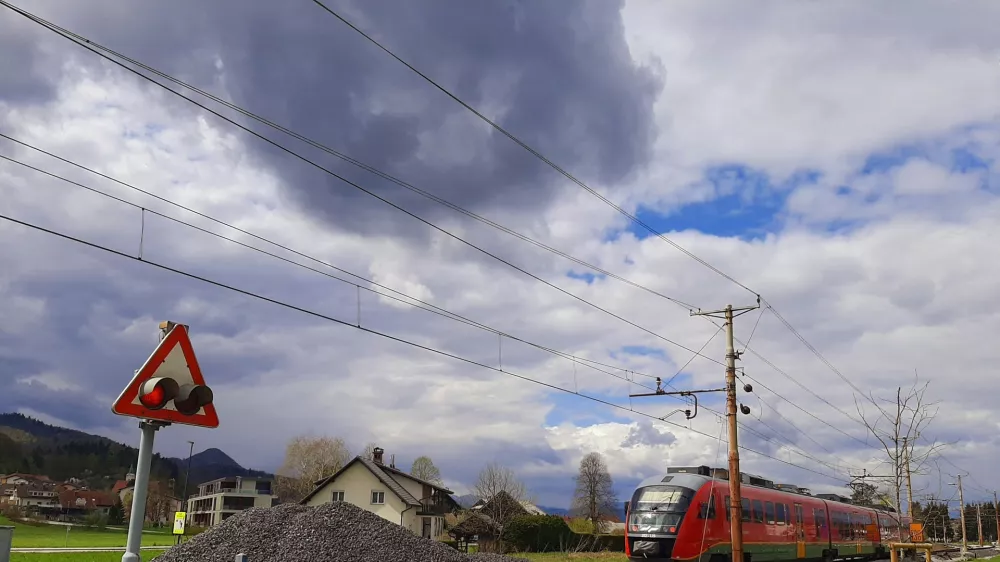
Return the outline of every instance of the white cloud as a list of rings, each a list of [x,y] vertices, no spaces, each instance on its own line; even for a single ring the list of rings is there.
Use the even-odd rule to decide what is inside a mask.
[[[722,10],[701,4],[628,4],[626,15],[636,57],[656,54],[667,68],[667,87],[659,102],[660,161],[637,186],[605,186],[615,199],[647,204],[708,200],[718,194],[698,178],[707,164],[738,161],[778,175],[811,166],[828,174],[820,184],[793,189],[786,208],[795,218],[780,232],[753,242],[686,231],[671,238],[762,294],[859,387],[887,397],[917,369],[942,405],[935,435],[963,439],[952,460],[983,476],[997,457],[990,419],[996,351],[990,340],[1000,327],[993,241],[1000,237],[1000,202],[979,188],[980,172],[956,173],[930,156],[864,177],[856,167],[869,154],[918,137],[937,136],[967,142],[996,167],[998,83],[984,16],[924,11],[925,19],[882,20],[853,9],[807,7]],[[155,344],[155,324],[166,317],[192,324],[196,349],[216,380],[222,427],[212,432],[173,427],[157,436],[164,453],[181,454],[186,439],[222,448],[249,466],[274,466],[289,435],[306,432],[343,435],[357,448],[374,438],[401,458],[427,452],[443,463],[449,482],[466,483],[487,458],[512,463],[528,478],[562,478],[590,449],[604,453],[616,478],[640,478],[672,464],[721,463],[717,397],[706,396],[690,431],[564,395],[554,398],[543,387],[231,293],[4,223],[0,225],[0,312],[17,323],[0,328],[2,354],[50,361],[41,383],[79,380],[80,364],[89,360],[116,368],[101,375],[99,395],[112,395]],[[623,323],[435,234],[428,244],[384,236],[364,237],[323,223],[284,201],[282,179],[249,157],[242,137],[113,72],[96,76],[69,64],[55,102],[9,112],[5,132],[276,241],[525,339],[587,358],[669,378],[691,354]],[[528,216],[495,217],[549,244],[662,292],[708,308],[752,303],[753,298],[656,238],[604,237],[624,224],[621,216],[576,189],[558,203]],[[221,280],[351,323],[358,321],[356,288],[147,215],[144,245],[147,258]],[[624,381],[507,339],[460,323],[362,294],[361,325],[478,361],[629,405]],[[442,224],[588,300],[695,350],[717,330],[680,307],[609,279],[589,284],[563,276],[572,264],[458,217]],[[4,163],[0,166],[1,212],[136,254],[140,230],[138,211]],[[751,346],[821,397],[855,416],[852,391],[767,313],[753,335]],[[870,467],[873,452],[754,385],[787,422],[763,412],[763,418],[802,449],[827,462]],[[748,353],[741,362],[747,373],[841,430],[864,440],[864,430]],[[232,231],[124,188],[1,142],[0,151],[228,236]],[[824,490],[831,480],[747,453],[746,470]],[[744,430],[744,443],[783,460],[830,474],[835,471]],[[690,364],[688,387],[720,387],[723,368],[704,358]],[[659,417],[681,406],[676,400],[635,400],[634,408]],[[639,345],[662,349],[667,356],[611,354]],[[268,250],[317,269],[323,265],[272,246]],[[856,222],[851,230],[830,234],[824,227],[843,219]],[[737,336],[747,338],[754,314],[737,319]],[[716,338],[705,354],[721,361],[724,340]],[[58,299],[73,286],[85,291],[77,303]],[[835,452],[829,455],[790,427],[794,425]],[[71,311],[80,327],[53,323]],[[264,248],[261,241],[239,234],[238,240]],[[762,416],[752,395],[740,399]],[[983,120],[985,131],[959,128]],[[751,416],[745,424],[770,436]],[[969,34],[952,22],[976,23]],[[841,180],[853,193],[839,194]]]

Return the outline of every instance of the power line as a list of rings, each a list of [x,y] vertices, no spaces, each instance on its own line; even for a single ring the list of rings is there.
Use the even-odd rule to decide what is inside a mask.
[[[580,357],[520,338],[381,284],[344,269],[251,233],[210,216],[206,215],[165,198],[151,194],[154,197],[177,207],[197,214],[215,222],[316,262],[335,270],[400,296],[391,295],[298,262],[162,213],[147,208],[138,204],[14,159],[0,153],[0,159],[14,163],[140,210],[143,214],[148,213],[154,215],[282,261],[389,299],[496,334],[511,340],[531,346],[568,360],[581,363],[588,368],[631,383],[649,390],[656,390],[626,377],[592,366],[595,364],[651,378],[657,377],[628,369]],[[141,192],[147,192],[123,182],[118,182]]]
[[[603,275],[617,280],[672,302],[689,310],[698,308],[696,306],[626,278],[553,247],[415,186],[390,174],[259,115],[222,98],[112,49],[104,46],[37,16],[23,11],[22,15],[77,43],[84,42],[89,46],[121,59],[182,87],[197,93],[217,103],[303,142],[388,181],[485,224]],[[144,78],[162,87],[160,83],[140,74]],[[172,90],[167,90],[185,99],[186,97]]]
[[[400,211],[449,237],[534,279],[603,313],[613,317],[663,341],[695,354],[695,350],[659,334],[554,284],[475,244],[392,202],[387,199],[269,138],[223,115],[153,79],[105,55],[92,47],[65,35],[50,27],[42,24],[47,28],[119,66],[169,91],[195,105],[288,154],[322,171],[344,183]],[[4,0],[0,0],[0,5],[6,6],[39,23],[39,18],[12,6]],[[721,362],[711,357],[703,356],[707,359],[721,365]]]
[[[759,294],[701,258],[681,246],[610,200],[527,144],[498,124],[481,113],[456,95],[398,56],[379,42],[333,10],[319,0],[312,0],[319,6],[393,58],[478,117],[499,132],[568,179],[622,214],[651,233],[703,265],[754,295],[759,297]]]
[[[384,338],[453,359],[494,371],[555,390],[578,396],[614,408],[663,422],[668,424],[714,440],[714,436],[658,417],[598,398],[535,379],[458,355],[373,329],[358,325],[298,306],[179,269],[138,257],[95,243],[5,215],[0,213],[0,219],[115,255],[152,266],[156,268],[279,306],[314,317]],[[834,480],[841,478],[793,463],[750,448],[739,447],[745,451]]]
[[[319,0],[312,0],[317,5],[427,82],[538,159],[548,165],[560,174],[646,230],[717,274],[761,299],[793,334],[829,368],[857,392],[865,396],[882,411],[881,407],[876,402],[866,395],[838,369],[830,362],[769,304],[760,294],[695,254],[684,248],[606,197],[546,157],[537,150],[476,109],[449,90],[396,54],[377,40]]]
[[[106,59],[186,100],[277,147],[324,171],[340,180],[373,196],[454,238],[554,288],[672,344],[693,351],[670,340],[662,337],[543,280],[508,262],[438,227],[349,181],[277,143],[252,131],[197,102],[97,51],[94,47],[107,51],[198,93],[323,150],[370,172],[452,208],[508,233],[601,273],[652,293],[687,308],[694,308],[693,306],[643,286],[534,240],[461,208],[352,158],[329,148],[212,95],[114,51],[102,46],[1,0],[1,4],[78,44]],[[725,274],[654,231],[659,236],[693,258],[728,278]],[[709,357],[705,357],[714,362],[721,363]]]
[[[856,392],[865,398],[874,405],[883,415],[887,415],[884,409],[870,396],[866,394],[852,382],[816,348],[789,322],[768,302],[765,299],[764,302],[779,321],[804,345],[833,372],[846,383]]]
[[[144,213],[149,213],[204,233],[339,281],[410,306],[470,325],[553,354],[570,361],[583,363],[586,367],[652,391],[656,389],[630,379],[587,364],[592,363],[636,375],[652,378],[660,378],[630,369],[581,358],[509,334],[381,284],[303,253],[241,229],[230,224],[163,197],[63,158],[54,156],[63,161],[179,208],[291,252],[378,287],[400,295],[404,298],[386,294],[262,249],[153,210],[95,188],[1,154],[0,158],[67,183],[130,206]],[[793,450],[799,455],[834,469],[839,468],[800,450]],[[7,138],[40,152],[44,151],[0,133],[0,137]],[[769,441],[768,437],[740,422],[742,427]],[[702,346],[702,350],[715,338],[721,328]],[[773,431],[794,446],[794,442],[768,426]],[[718,416],[723,416],[721,412],[705,407],[706,410]],[[693,355],[682,370],[698,355]],[[357,326],[361,323],[359,314]],[[408,301],[417,301],[418,305]]]
[[[4,5],[27,18],[89,50],[111,62],[164,89],[269,142],[274,143],[176,91],[98,51],[102,50],[211,99],[242,114],[309,144],[381,177],[500,230],[608,276],[666,299],[669,301],[689,309],[697,307],[668,296],[563,252],[458,206],[337,151],[220,98],[138,61],[63,28],[0,0],[0,4]],[[749,350],[795,383],[802,385],[754,351]],[[813,393],[816,397],[830,405],[853,420],[850,416],[821,397]],[[287,151],[283,146],[275,145]],[[773,310],[773,305],[767,306]]]

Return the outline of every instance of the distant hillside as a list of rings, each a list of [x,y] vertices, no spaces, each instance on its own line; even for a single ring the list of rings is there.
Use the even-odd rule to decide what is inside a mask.
[[[51,425],[20,414],[0,414],[0,473],[21,472],[43,474],[55,480],[65,480],[73,477],[85,479],[93,489],[108,489],[124,476],[137,460],[137,449],[104,437]],[[208,449],[191,456],[190,490],[199,483],[227,476],[271,476],[264,472],[245,469],[220,449]],[[176,487],[182,486],[187,464],[186,459],[168,458],[154,453],[152,464],[152,478],[160,480],[174,479]]]

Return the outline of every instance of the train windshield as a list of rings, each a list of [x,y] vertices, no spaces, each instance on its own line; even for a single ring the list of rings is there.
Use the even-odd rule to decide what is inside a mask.
[[[630,507],[629,523],[630,531],[648,533],[675,533],[685,513],[689,507],[695,492],[690,489],[673,486],[648,486],[637,490],[633,496]]]
[[[694,495],[694,490],[673,486],[647,486],[636,491],[633,497],[631,509],[635,511],[676,512],[685,513]]]

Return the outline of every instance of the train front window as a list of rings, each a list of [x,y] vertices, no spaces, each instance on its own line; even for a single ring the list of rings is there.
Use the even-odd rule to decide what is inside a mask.
[[[659,533],[676,534],[685,513],[689,508],[694,494],[694,490],[673,486],[650,486],[638,489],[633,496],[629,512],[629,531],[637,533]]]
[[[694,495],[694,490],[673,486],[647,486],[636,491],[632,503],[632,510],[638,511],[669,512],[682,513],[687,510]]]

